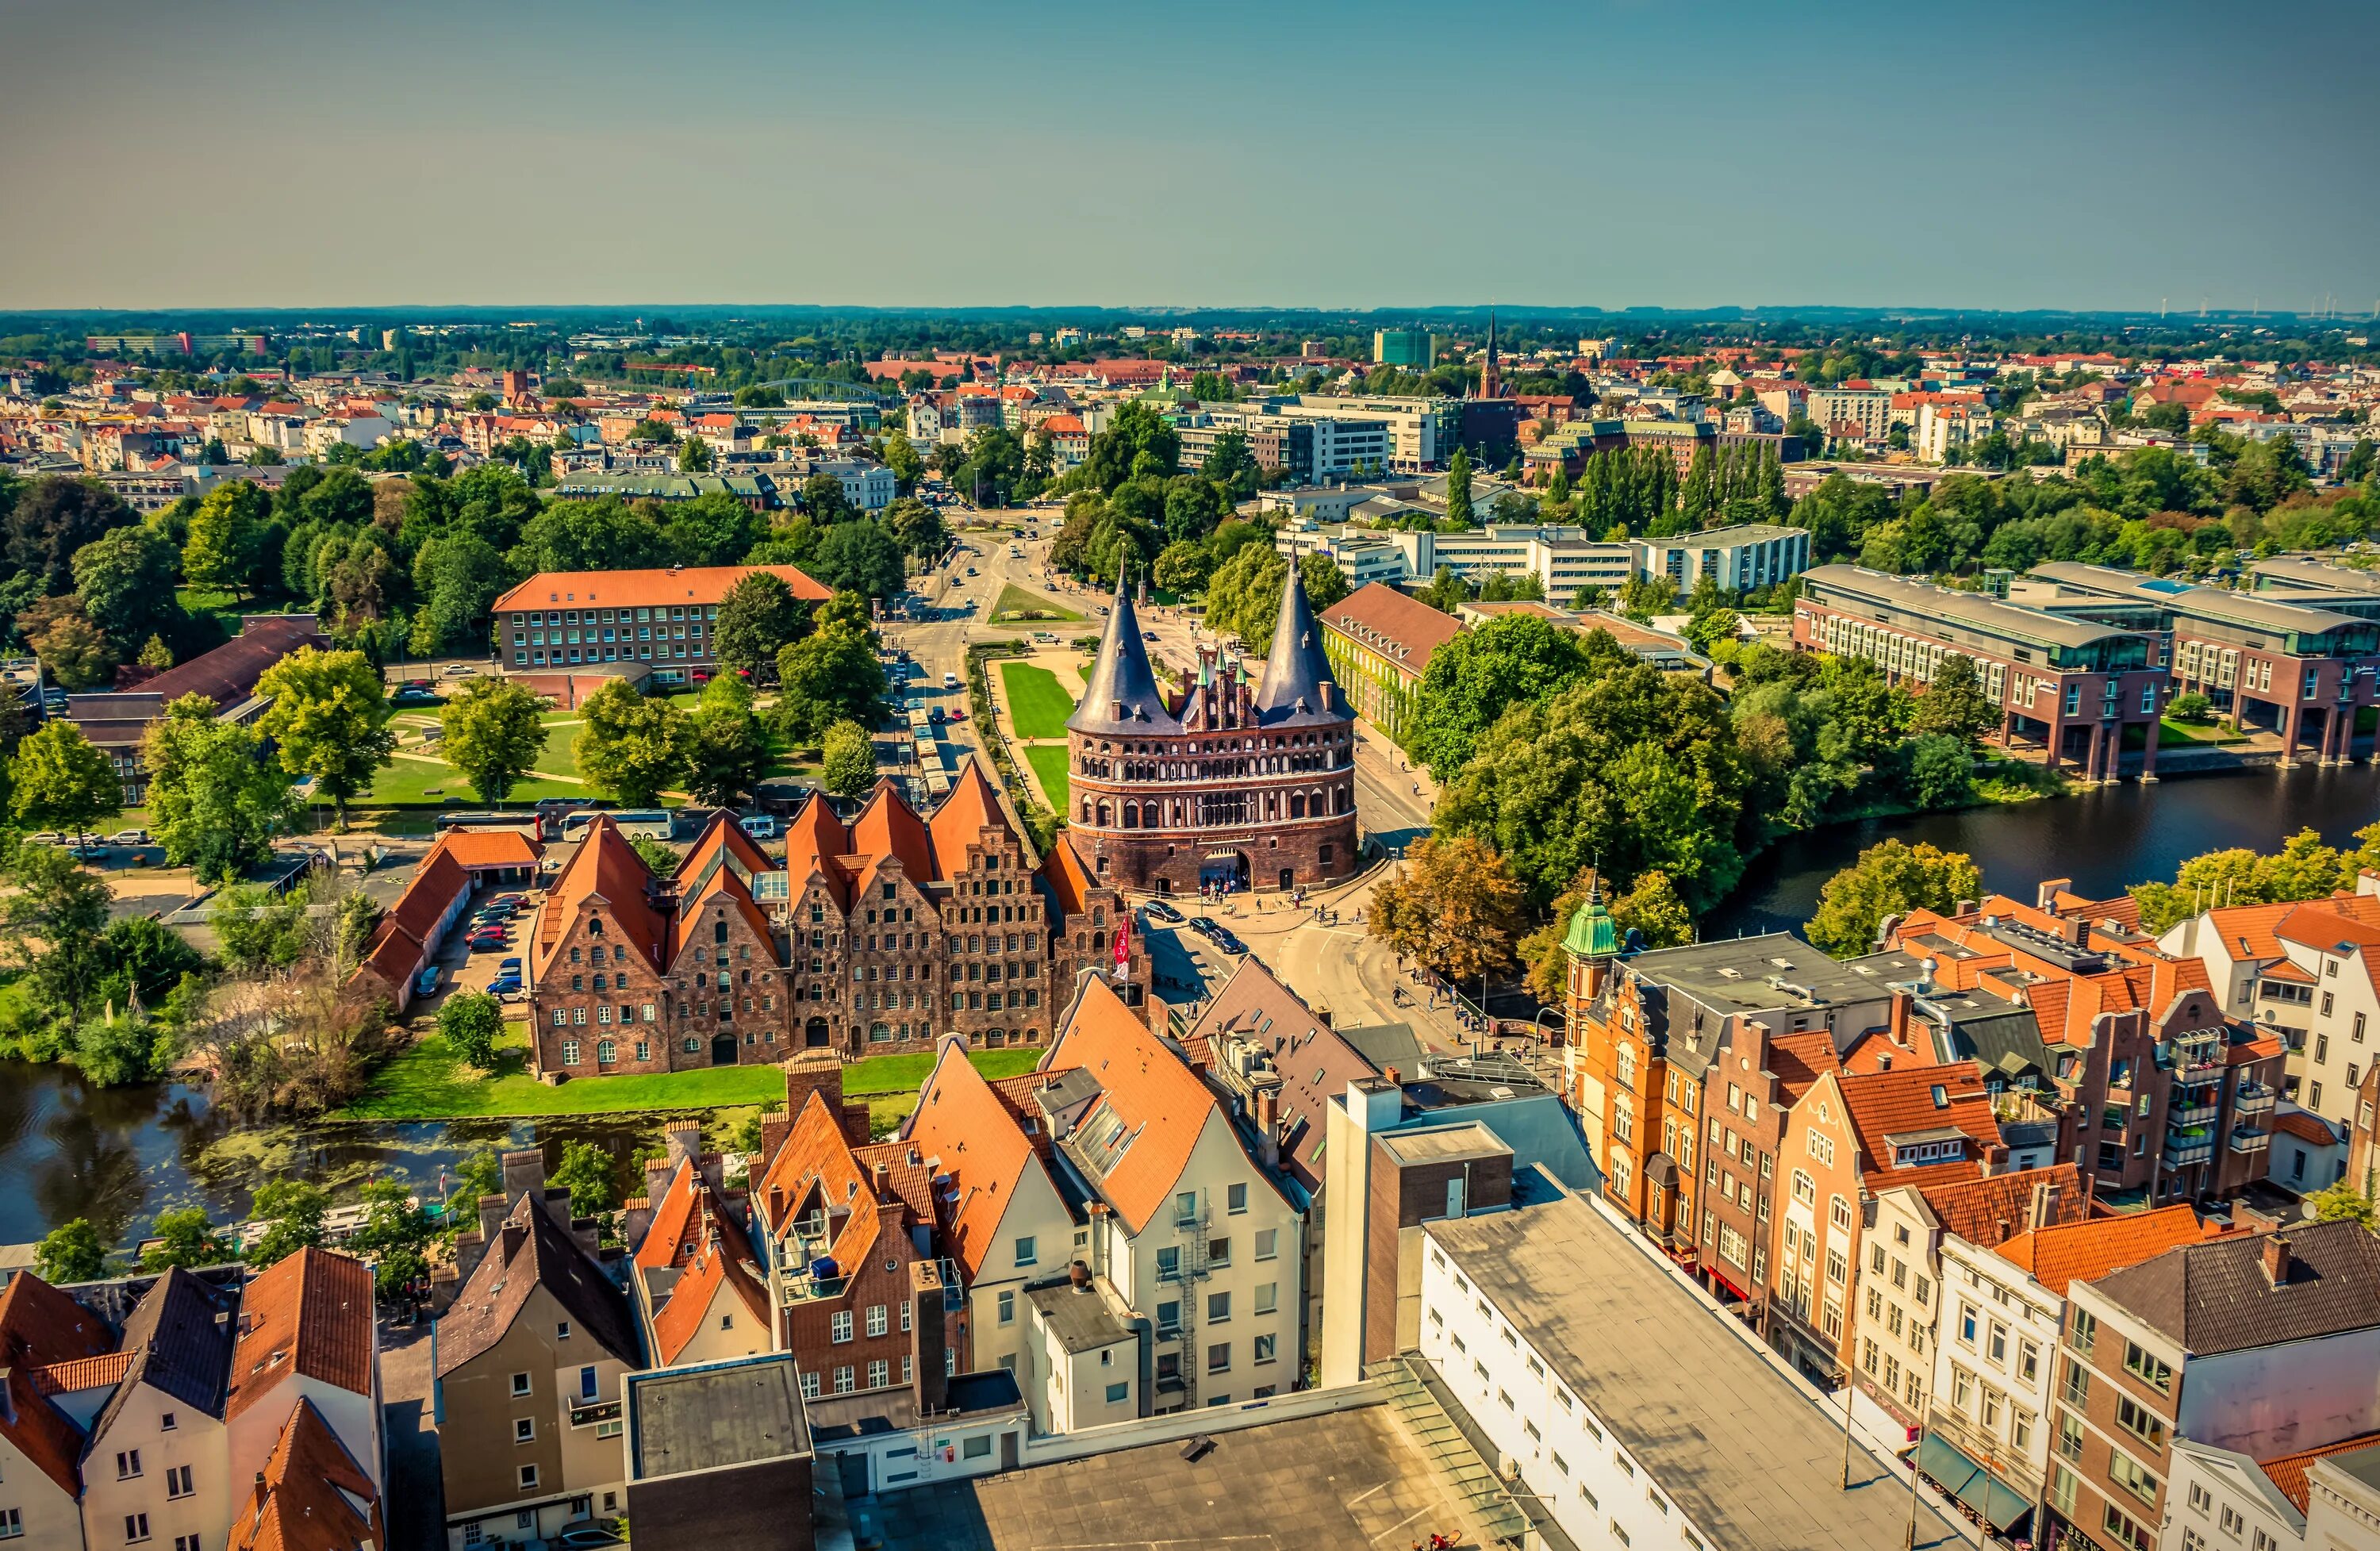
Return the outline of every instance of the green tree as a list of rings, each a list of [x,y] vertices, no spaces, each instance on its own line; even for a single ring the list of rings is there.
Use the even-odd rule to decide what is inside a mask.
[[[1157,587],[1179,596],[1201,591],[1207,587],[1212,573],[1213,561],[1209,550],[1203,543],[1183,540],[1169,544],[1156,558],[1151,578]]]
[[[1985,693],[1973,658],[1955,653],[1945,656],[1924,693],[1916,697],[1911,714],[1911,730],[1919,734],[1939,734],[1971,746],[2001,725],[2001,715]]]
[[[865,728],[856,721],[841,721],[827,729],[821,743],[823,782],[829,792],[846,797],[866,796],[876,782],[877,762],[873,743]]]
[[[440,713],[442,756],[462,772],[482,802],[501,805],[543,754],[548,735],[538,697],[519,684],[492,677],[474,677],[446,701]]]
[[[77,724],[62,720],[48,722],[22,740],[9,767],[11,808],[19,822],[30,828],[70,830],[80,840],[93,822],[121,813],[121,781],[110,757],[91,744]]]
[[[905,555],[922,561],[940,552],[949,542],[949,531],[939,511],[922,501],[905,495],[896,499],[885,511],[882,520],[884,527]]]
[[[2306,1197],[2306,1203],[2317,1221],[2354,1220],[2369,1230],[2380,1231],[2380,1209],[2369,1190],[2348,1179],[2341,1179],[2327,1187]]]
[[[618,1171],[610,1154],[594,1143],[585,1142],[565,1142],[560,1159],[549,1181],[552,1185],[569,1191],[572,1215],[600,1216],[616,1209],[620,1203]]]
[[[820,583],[838,591],[847,591],[867,599],[885,600],[900,592],[906,574],[900,547],[889,533],[873,521],[862,519],[835,524],[825,530],[819,542],[817,557],[809,570]]]
[[[895,478],[897,493],[905,496],[911,493],[925,471],[924,461],[904,430],[895,428],[887,431],[882,442],[880,459]]]
[[[1125,403],[1110,422],[1108,429],[1094,436],[1078,477],[1086,486],[1110,495],[1129,479],[1150,474],[1161,479],[1176,474],[1179,465],[1179,437],[1173,429],[1151,405],[1138,399]]]
[[[613,496],[593,501],[549,503],[521,525],[518,540],[507,557],[515,573],[527,576],[541,572],[636,569],[666,565],[672,558],[663,530]]]
[[[35,1273],[55,1287],[101,1280],[107,1273],[107,1251],[95,1228],[87,1218],[78,1218],[58,1226],[38,1242],[35,1254]]]
[[[698,436],[689,436],[679,444],[676,458],[677,469],[684,474],[702,474],[710,471],[713,462],[712,449],[708,442]]]
[[[1401,954],[1456,981],[1474,981],[1511,964],[1525,921],[1526,895],[1501,857],[1475,837],[1459,836],[1449,839],[1427,837],[1413,844],[1397,876],[1376,886],[1366,930]]]
[[[271,1180],[255,1193],[250,1217],[267,1225],[264,1233],[249,1247],[247,1258],[251,1267],[262,1269],[306,1247],[322,1245],[325,1237],[324,1220],[332,1201],[327,1191],[307,1181],[286,1177]]]
[[[492,602],[513,580],[497,548],[474,532],[443,533],[421,545],[411,568],[412,585],[420,603],[414,619],[410,645],[414,654],[428,657],[458,651],[475,651],[490,639]]]
[[[92,1085],[103,1088],[121,1086],[151,1081],[155,1076],[160,1056],[158,1033],[146,1017],[128,1010],[112,1012],[80,1024],[73,1034],[73,1059],[78,1069]]]
[[[254,584],[271,510],[271,501],[255,483],[243,479],[225,483],[209,492],[191,515],[182,553],[183,573],[193,587],[229,591],[236,599],[247,596]]]
[[[456,991],[442,1005],[438,1017],[438,1030],[453,1050],[476,1069],[493,1072],[496,1062],[496,1048],[503,1030],[502,1007],[494,997],[481,992]]]
[[[750,686],[735,673],[716,675],[705,688],[689,721],[689,790],[698,801],[718,806],[732,806],[741,795],[751,792],[767,774],[773,758],[761,725],[753,709],[754,697]]]
[[[1200,471],[1204,478],[1225,489],[1233,502],[1252,500],[1261,487],[1262,473],[1244,433],[1229,430],[1217,437]]]
[[[1450,460],[1447,472],[1447,521],[1466,528],[1475,526],[1472,494],[1473,467],[1467,450],[1458,446]]]
[[[358,1194],[366,1209],[363,1222],[347,1241],[346,1249],[372,1259],[377,1296],[393,1303],[428,1278],[429,1271],[426,1252],[431,1232],[428,1216],[411,1204],[411,1194],[402,1181],[378,1178],[364,1184]]]
[[[2241,848],[2208,852],[2184,861],[2172,882],[2150,881],[2130,887],[2144,929],[2155,934],[2199,912],[2217,907],[2314,899],[2342,890],[2353,890],[2362,869],[2380,867],[2380,822],[2356,831],[2357,849],[2344,852],[2325,843],[2318,832],[2309,827],[2288,838],[2278,854],[2264,854]]]
[[[144,1273],[156,1273],[176,1266],[188,1269],[217,1265],[237,1258],[230,1242],[214,1229],[203,1206],[162,1213],[156,1219],[152,1229],[158,1242],[141,1256],[139,1269]]]
[[[51,681],[59,687],[76,692],[105,688],[119,660],[117,650],[99,628],[83,615],[70,599],[55,600],[65,606],[55,611],[34,629],[26,631],[27,641]]]
[[[18,845],[6,869],[15,891],[0,898],[0,927],[15,962],[28,970],[25,982],[34,1012],[43,1018],[79,1018],[93,1002],[96,988],[107,970],[103,936],[113,898],[105,883],[57,847]]]
[[[1907,791],[1912,801],[1925,809],[1948,807],[1972,801],[1974,793],[1973,757],[1971,745],[1958,738],[1942,733],[1917,736],[1908,746]]]
[[[781,736],[790,745],[815,746],[830,725],[845,720],[872,725],[888,682],[871,636],[865,629],[831,624],[780,652],[778,662],[780,691],[776,710]]]
[[[1980,898],[1981,874],[1969,855],[1922,842],[1912,847],[1894,839],[1865,849],[1853,865],[1840,871],[1823,887],[1816,913],[1808,924],[1807,936],[1812,944],[1839,958],[1872,951],[1883,920],[1921,908],[1949,913],[1961,901]]]
[[[152,827],[171,865],[191,866],[202,882],[230,882],[268,854],[271,836],[287,828],[297,810],[289,781],[265,754],[259,728],[217,721],[214,702],[195,695],[176,699],[144,734],[142,761],[149,777],[148,796]]]
[[[346,803],[368,786],[378,769],[389,762],[396,742],[383,677],[360,650],[324,651],[309,647],[285,657],[260,677],[255,691],[272,700],[258,725],[275,743],[281,769],[294,775],[310,775],[333,802],[343,827]]]
[[[1597,664],[1617,665],[1616,646],[1606,632],[1585,637],[1531,615],[1503,615],[1475,630],[1459,633],[1433,652],[1418,689],[1418,709],[1406,737],[1407,749],[1441,782],[1451,780],[1471,756],[1476,739],[1515,704],[1542,701],[1590,673]],[[1610,651],[1589,645],[1599,639]]]
[[[722,667],[756,676],[772,671],[778,653],[800,637],[809,622],[809,606],[795,599],[784,580],[771,572],[758,570],[739,580],[723,597],[713,630],[713,648]]]
[[[670,505],[664,532],[674,561],[688,566],[717,566],[735,563],[759,541],[765,529],[761,516],[724,491],[715,491]]]
[[[686,782],[690,770],[690,731],[686,715],[667,701],[642,696],[623,681],[612,680],[587,699],[583,707],[585,725],[574,744],[580,772],[594,788],[631,807],[650,807],[663,791]]]
[[[74,553],[72,563],[76,590],[89,620],[115,643],[120,654],[129,654],[137,644],[163,632],[177,632],[183,624],[175,588],[180,558],[174,545],[162,535],[141,525],[115,527]]]
[[[1690,909],[1664,872],[1657,868],[1642,872],[1629,890],[1612,902],[1610,908],[1615,927],[1622,934],[1634,931],[1645,948],[1658,949],[1683,945],[1693,939],[1694,925]]]
[[[460,1217],[466,1219],[472,1218],[471,1208],[484,1196],[504,1194],[501,1156],[495,1148],[485,1148],[468,1156],[459,1162],[450,1201],[461,1210]]]

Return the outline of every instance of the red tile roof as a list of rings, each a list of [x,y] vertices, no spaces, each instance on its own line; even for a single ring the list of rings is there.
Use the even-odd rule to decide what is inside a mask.
[[[1925,1185],[1974,1178],[1981,1172],[1983,1148],[2000,1143],[2000,1133],[1979,1072],[1971,1064],[1916,1068],[1834,1076],[1861,1153],[1861,1170],[1872,1190],[1900,1183]],[[1961,1160],[1902,1167],[1894,1165],[1887,1138],[1937,1131],[1954,1128],[1974,1140]]]
[[[120,1384],[137,1353],[127,1350],[110,1353],[28,1368],[42,1395],[54,1396]]]
[[[228,1551],[357,1551],[387,1545],[380,1503],[370,1474],[360,1467],[310,1399],[294,1407],[261,1472],[262,1482],[245,1493],[229,1535]]]
[[[1320,613],[1320,624],[1390,661],[1400,672],[1419,678],[1435,650],[1462,632],[1458,621],[1388,585],[1372,581]]]
[[[45,1364],[69,1372],[119,1361],[128,1365],[131,1355],[109,1356],[113,1337],[97,1316],[30,1271],[19,1271],[0,1292],[0,1364],[5,1364],[6,1407],[0,1407],[0,1439],[5,1439],[70,1497],[79,1494],[78,1465],[86,1439],[81,1429],[52,1402],[35,1369]]]
[[[2307,1478],[2309,1468],[2325,1457],[2380,1447],[2380,1432],[2369,1432],[2303,1451],[2259,1461],[2259,1467],[2301,1514],[2308,1510],[2310,1489]]]
[[[583,905],[598,903],[610,913],[618,933],[650,968],[662,966],[665,927],[647,894],[651,872],[609,815],[598,815],[582,842],[552,885],[538,915],[533,967],[537,978],[542,981],[562,949],[562,937]]]
[[[2110,1273],[2149,1260],[2179,1245],[2196,1242],[2221,1230],[2203,1226],[2192,1208],[2185,1202],[2149,1211],[2059,1224],[2013,1237],[1994,1248],[1999,1255],[2030,1273],[2046,1289],[2063,1298],[2074,1281],[2093,1281]]]
[[[447,830],[441,835],[432,851],[443,850],[466,869],[510,867],[534,867],[542,854],[543,846],[520,830]]]
[[[717,605],[744,577],[762,571],[780,577],[795,599],[820,602],[832,597],[832,590],[793,565],[737,566],[539,573],[503,594],[492,606],[492,612],[549,608]]]
[[[1146,1024],[1102,979],[1091,978],[1044,1056],[1041,1070],[1081,1069],[1099,1084],[1100,1094],[1076,1124],[1077,1133],[1090,1128],[1102,1108],[1115,1115],[1134,1140],[1098,1184],[1101,1194],[1135,1234],[1166,1205],[1210,1118],[1220,1115],[1220,1102],[1195,1072],[1158,1038]]]
[[[235,1351],[225,1400],[225,1420],[236,1418],[294,1373],[368,1397],[372,1393],[375,1342],[373,1275],[359,1259],[334,1251],[308,1246],[251,1278],[243,1293],[239,1315],[242,1330]]]
[[[950,1176],[944,1194],[953,1198],[943,1210],[950,1254],[965,1267],[970,1282],[984,1264],[1002,1217],[1028,1169],[1041,1168],[1031,1142],[979,1072],[966,1059],[964,1040],[945,1037],[921,1093],[920,1103],[902,1130],[902,1138],[917,1148],[929,1169]]]
[[[2004,1242],[2005,1229],[2022,1229],[2030,1220],[2030,1210],[2036,1186],[2046,1183],[2055,1194],[2050,1218],[2051,1224],[2082,1222],[2090,1209],[2077,1165],[2066,1163],[2048,1168],[1990,1176],[1967,1181],[1921,1186],[1919,1190],[1943,1228],[1973,1244],[1991,1247]]]
[[[650,1323],[657,1357],[663,1365],[674,1363],[701,1328],[722,1284],[738,1298],[760,1332],[769,1329],[768,1303],[751,1246],[732,1214],[719,1202],[700,1170],[690,1161],[683,1161],[672,1180],[634,1256],[640,1273],[674,1267],[680,1272]]]
[[[2292,1109],[2276,1112],[2271,1122],[2274,1129],[2316,1145],[2331,1146],[2339,1145],[2342,1140],[2324,1120],[2304,1111]]]

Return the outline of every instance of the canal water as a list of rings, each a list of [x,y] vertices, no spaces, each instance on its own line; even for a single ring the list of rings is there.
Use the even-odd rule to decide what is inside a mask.
[[[659,1117],[565,1117],[535,1121],[474,1121],[240,1128],[212,1113],[202,1092],[182,1084],[106,1090],[89,1088],[67,1068],[0,1062],[0,1243],[30,1242],[65,1220],[86,1216],[111,1242],[133,1243],[163,1210],[203,1204],[218,1222],[245,1217],[253,1190],[266,1180],[293,1174],[320,1181],[343,1196],[376,1174],[404,1179],[430,1201],[464,1157],[488,1146],[541,1145],[552,1166],[565,1141],[595,1140],[625,1164],[638,1145],[658,1136]],[[2267,850],[2308,825],[2337,844],[2380,816],[2380,771],[2365,765],[2326,769],[2256,770],[2123,784],[2039,802],[1838,826],[1793,838],[1758,857],[1736,895],[1703,921],[1705,937],[1797,928],[1810,916],[1824,882],[1877,840],[1925,842],[1973,855],[1989,889],[2029,901],[2040,878],[2069,877],[2081,893],[2107,897],[2132,881],[2170,875],[2185,857],[2230,845]]]

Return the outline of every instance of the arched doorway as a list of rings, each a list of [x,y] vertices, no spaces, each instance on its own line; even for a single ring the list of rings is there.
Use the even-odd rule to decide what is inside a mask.
[[[1249,865],[1245,854],[1234,852],[1209,853],[1201,862],[1199,879],[1202,892],[1219,887],[1231,891],[1245,891],[1249,886]]]
[[[737,1043],[733,1032],[716,1034],[711,1041],[711,1058],[714,1065],[736,1064],[738,1057]]]
[[[1294,871],[1293,867],[1284,866],[1279,869],[1278,879],[1278,887],[1284,891],[1292,890],[1294,882]]]
[[[821,1016],[808,1018],[805,1026],[804,1042],[808,1048],[824,1048],[829,1045],[831,1036],[828,1020]]]

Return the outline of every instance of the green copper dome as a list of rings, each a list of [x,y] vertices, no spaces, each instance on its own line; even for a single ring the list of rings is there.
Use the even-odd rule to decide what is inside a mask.
[[[1584,958],[1608,957],[1618,953],[1620,945],[1616,927],[1597,888],[1593,890],[1572,919],[1563,946],[1569,956]]]

